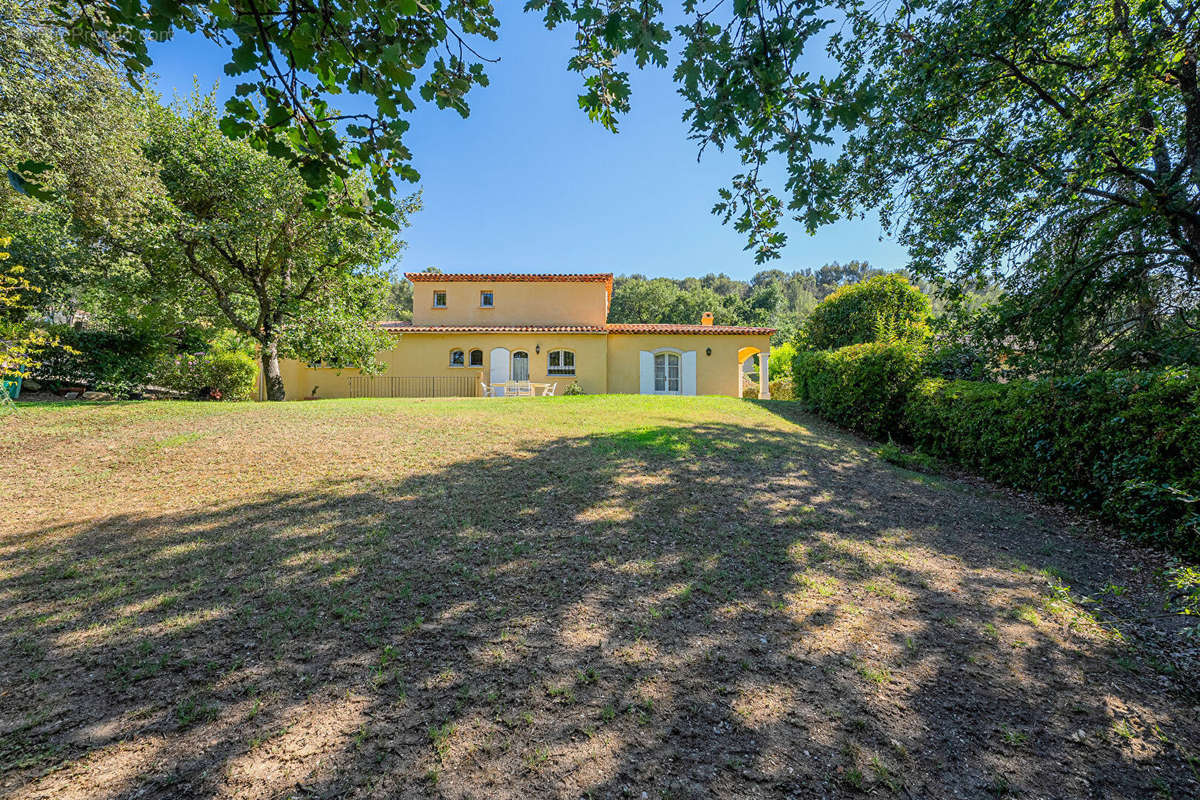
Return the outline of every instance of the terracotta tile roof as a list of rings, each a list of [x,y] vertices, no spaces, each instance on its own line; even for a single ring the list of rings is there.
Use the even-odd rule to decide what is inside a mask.
[[[772,335],[777,329],[762,327],[738,326],[712,326],[693,324],[609,324],[605,326],[581,325],[415,325],[409,321],[383,321],[378,324],[386,330],[408,333],[567,333],[656,334],[721,335]]]
[[[694,324],[607,324],[608,333],[619,334],[677,334],[700,335],[773,335],[777,329],[763,327],[703,325]]]
[[[609,299],[612,295],[613,273],[563,274],[500,273],[457,273],[407,272],[404,277],[413,282],[437,283],[454,282],[484,282],[495,283],[518,282],[597,282],[605,284]]]
[[[406,321],[385,321],[379,323],[383,329],[405,333],[524,333],[607,333],[605,326],[585,325],[416,325]]]
[[[571,274],[496,273],[456,273],[410,272],[404,276],[411,281],[436,282],[598,282],[610,282],[613,278],[613,273]]]

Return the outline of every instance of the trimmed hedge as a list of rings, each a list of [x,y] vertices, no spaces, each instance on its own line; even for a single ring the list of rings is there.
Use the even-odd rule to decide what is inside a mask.
[[[139,329],[124,330],[78,329],[67,326],[52,326],[51,331],[65,347],[55,347],[46,354],[33,374],[41,383],[81,383],[93,389],[110,393],[118,397],[127,397],[139,394],[144,388],[160,355],[167,347],[166,342],[155,332]]]
[[[906,402],[900,428],[903,438],[930,455],[960,464],[997,481],[1079,507],[1095,510],[1134,538],[1149,541],[1194,556],[1200,556],[1200,370],[1173,370],[1137,373],[1096,373],[1080,377],[994,384],[965,381],[926,380],[914,387]]]
[[[853,345],[830,351],[801,351],[794,361],[794,396],[822,416],[836,423],[881,440],[897,431],[908,394],[921,377],[922,349],[915,344],[873,342]]]
[[[1100,514],[1133,538],[1164,546],[1192,557],[1200,557],[1200,370],[1175,369],[1151,372],[1095,373],[1079,377],[992,383],[921,378],[922,351],[912,345],[879,343],[798,354],[795,363],[795,396],[822,417],[876,439],[903,441],[938,459],[964,466],[997,481]]]

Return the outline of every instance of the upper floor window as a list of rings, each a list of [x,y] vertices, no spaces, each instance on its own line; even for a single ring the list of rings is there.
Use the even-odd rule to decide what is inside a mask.
[[[445,290],[437,290],[433,292],[433,308],[446,308],[447,302],[447,295]]]
[[[494,307],[494,299],[492,291],[481,291],[480,296],[480,308],[490,308]]]
[[[450,353],[450,357],[449,366],[454,367],[463,367],[465,363],[464,355],[464,351],[460,349],[453,349]]]
[[[469,365],[472,367],[483,367],[483,351],[479,349],[472,349],[469,353]]]
[[[548,362],[547,373],[550,375],[575,375],[575,355],[573,351],[567,350],[553,350],[548,353]]]

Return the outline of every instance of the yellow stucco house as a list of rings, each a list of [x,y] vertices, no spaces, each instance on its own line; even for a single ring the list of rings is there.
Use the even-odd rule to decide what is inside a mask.
[[[771,328],[713,325],[711,313],[694,325],[608,324],[613,274],[453,274],[420,272],[405,275],[414,284],[413,321],[379,323],[394,339],[394,347],[377,355],[387,368],[378,376],[284,359],[280,365],[287,398],[478,396],[484,386],[519,380],[552,384],[560,395],[574,382],[587,394],[622,393],[741,396],[742,363],[757,354],[766,373]],[[759,397],[769,397],[765,381]]]

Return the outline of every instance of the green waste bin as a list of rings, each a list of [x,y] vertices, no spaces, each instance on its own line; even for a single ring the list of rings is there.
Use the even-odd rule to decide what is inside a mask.
[[[16,400],[19,396],[23,379],[21,375],[14,378],[5,378],[0,385],[4,393],[8,395],[12,400]]]

